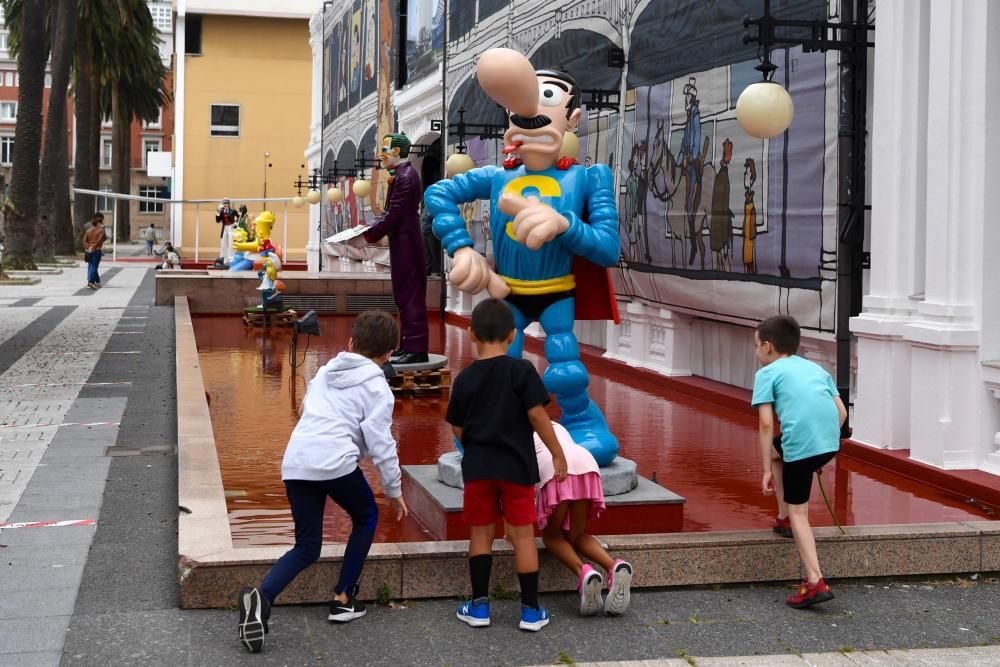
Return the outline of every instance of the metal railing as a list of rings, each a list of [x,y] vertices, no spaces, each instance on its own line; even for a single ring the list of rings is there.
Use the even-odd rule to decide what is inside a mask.
[[[74,188],[72,192],[115,200],[146,202],[151,202],[159,204],[193,204],[195,208],[195,247],[194,262],[200,261],[200,205],[209,204],[215,206],[224,199],[243,203],[274,202],[281,202],[283,206],[283,219],[282,226],[283,240],[281,248],[281,260],[285,263],[287,254],[288,216],[288,205],[292,197],[274,197],[270,198],[254,197],[239,198],[227,197],[221,197],[213,199],[169,199],[79,188]],[[117,205],[114,205],[112,216],[112,260],[117,259]],[[174,239],[174,220],[171,216],[169,231],[170,238]]]

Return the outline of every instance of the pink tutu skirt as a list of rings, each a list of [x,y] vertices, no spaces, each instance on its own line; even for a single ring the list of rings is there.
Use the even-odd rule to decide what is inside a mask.
[[[536,504],[537,524],[540,529],[544,529],[548,522],[548,518],[559,504],[566,501],[587,500],[591,501],[588,521],[596,519],[606,507],[600,475],[595,472],[588,472],[581,475],[569,475],[562,482],[558,482],[553,478],[543,486],[537,496]],[[570,517],[568,512],[561,528],[565,530],[570,530]]]

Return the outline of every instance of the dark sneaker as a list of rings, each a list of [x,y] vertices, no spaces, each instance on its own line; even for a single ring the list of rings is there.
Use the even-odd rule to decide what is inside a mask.
[[[578,585],[580,597],[580,605],[579,609],[582,616],[591,616],[596,614],[603,608],[603,603],[601,592],[603,585],[603,578],[600,573],[595,570],[589,565],[585,564],[582,569]]]
[[[355,586],[353,590],[349,594],[349,600],[345,603],[341,603],[335,600],[330,604],[329,611],[328,620],[332,622],[346,623],[366,615],[366,607],[355,599],[358,592],[358,586]]]
[[[251,653],[258,653],[263,649],[264,637],[268,630],[267,622],[269,615],[269,606],[263,601],[257,588],[251,587],[245,587],[238,596],[239,617],[238,634],[241,641]]]
[[[469,600],[461,603],[457,609],[456,613],[456,617],[472,627],[485,627],[491,624],[489,603],[488,598],[483,597],[475,600]]]
[[[624,560],[618,559],[609,575],[609,589],[604,605],[605,613],[609,615],[622,615],[627,609],[630,602],[630,587],[633,575],[633,567]]]
[[[784,538],[792,538],[793,536],[790,521],[787,517],[785,518],[776,517],[772,526],[772,531]]]
[[[519,629],[535,632],[539,630],[550,622],[550,618],[549,614],[545,608],[540,606],[535,608],[522,605],[521,612],[521,619],[519,625]]]
[[[788,597],[785,602],[791,607],[798,609],[804,608],[834,599],[834,594],[825,580],[821,578],[817,583],[811,584],[805,580],[802,581],[797,593]]]

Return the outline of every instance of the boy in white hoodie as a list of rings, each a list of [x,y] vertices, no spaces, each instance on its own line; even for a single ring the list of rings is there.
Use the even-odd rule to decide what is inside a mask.
[[[386,496],[394,506],[397,521],[409,513],[401,494],[401,478],[396,445],[390,431],[394,400],[382,369],[398,343],[399,331],[395,319],[384,311],[365,311],[355,320],[347,349],[322,367],[310,383],[303,403],[301,417],[290,438],[282,463],[282,472],[295,526],[296,545],[278,560],[265,577],[260,588],[246,587],[239,595],[239,639],[253,654],[261,651],[273,601],[301,571],[318,559],[321,550],[324,508],[328,496],[351,516],[352,526],[328,619],[335,622],[347,622],[366,614],[365,606],[355,600],[360,575],[374,537],[378,514],[372,490],[357,464],[362,458],[371,457],[378,470]]]

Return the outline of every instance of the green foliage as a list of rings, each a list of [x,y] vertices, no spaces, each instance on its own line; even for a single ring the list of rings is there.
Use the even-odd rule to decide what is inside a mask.
[[[574,660],[570,655],[563,651],[559,651],[557,654],[556,663],[554,664],[574,665],[576,664]]]
[[[171,98],[165,80],[167,69],[159,57],[159,35],[145,0],[85,0],[78,3],[79,12],[78,45],[90,55],[102,86],[102,114],[106,120],[111,116],[111,87],[118,85],[124,112],[131,118],[152,122],[158,117],[160,108]],[[9,47],[12,57],[16,57],[21,43],[21,23],[19,19],[24,0],[0,0],[9,32]],[[49,53],[54,27],[54,14],[51,3],[46,3],[46,42],[45,53]],[[74,88],[83,83],[75,80],[78,67],[74,63]]]
[[[515,600],[520,599],[520,592],[516,590],[507,590],[501,583],[497,583],[490,597],[493,600]]]
[[[377,604],[384,606],[388,606],[391,601],[391,590],[389,585],[385,581],[377,588],[376,595]]]

